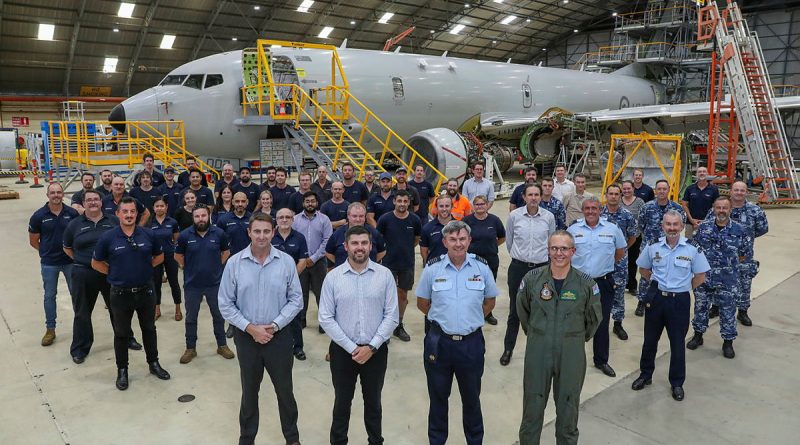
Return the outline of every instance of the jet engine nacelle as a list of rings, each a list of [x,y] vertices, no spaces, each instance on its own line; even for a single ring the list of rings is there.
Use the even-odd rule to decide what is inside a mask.
[[[468,145],[464,138],[457,132],[446,128],[433,128],[418,132],[407,139],[407,143],[444,175],[449,178],[463,178],[466,173],[469,160],[469,154]],[[417,159],[411,159],[412,155],[407,149],[400,154],[404,161],[413,165],[419,164]],[[433,183],[437,180],[436,175],[428,170],[427,180]]]

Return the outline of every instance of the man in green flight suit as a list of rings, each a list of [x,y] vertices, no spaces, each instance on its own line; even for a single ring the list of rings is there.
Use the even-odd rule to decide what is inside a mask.
[[[545,411],[552,381],[556,408],[556,441],[558,445],[577,444],[579,435],[577,426],[580,395],[586,373],[586,360],[584,344],[593,337],[602,317],[599,287],[591,277],[572,267],[571,260],[575,252],[574,239],[570,233],[560,230],[550,236],[548,241],[549,265],[535,269],[527,273],[520,286],[517,298],[517,309],[522,328],[527,337],[524,374],[523,416],[520,431],[520,445],[539,445]]]

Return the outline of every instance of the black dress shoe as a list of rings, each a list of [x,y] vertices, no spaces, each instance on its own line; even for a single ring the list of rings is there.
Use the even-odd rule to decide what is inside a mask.
[[[693,350],[697,349],[700,345],[703,345],[703,334],[701,333],[695,332],[692,338],[686,345],[687,349]]]
[[[409,342],[411,339],[410,335],[407,333],[402,322],[395,328],[394,332],[393,330],[393,335],[403,342]]]
[[[677,401],[681,401],[684,399],[685,395],[683,388],[678,386],[679,387],[672,387],[672,398]]]
[[[139,344],[135,338],[135,337],[130,337],[128,341],[128,349],[133,350],[141,350],[143,345]]]
[[[304,351],[302,349],[294,352],[294,357],[299,360],[302,361],[306,360],[307,357]]]
[[[118,368],[118,375],[116,381],[116,386],[118,390],[125,390],[129,387],[128,380],[128,368]]]
[[[748,314],[747,310],[741,309],[738,310],[737,318],[742,325],[747,326],[752,326],[752,321],[748,315]]]
[[[719,307],[715,305],[711,305],[710,309],[709,310],[709,319],[711,319],[715,318],[719,316]]]
[[[722,349],[723,355],[725,358],[732,359],[735,357],[735,352],[732,345],[732,340],[724,340],[723,343]]]
[[[149,369],[150,373],[162,380],[169,380],[171,377],[169,373],[161,367],[158,361],[153,361],[155,362],[149,363]]]
[[[613,332],[619,339],[624,341],[629,339],[629,337],[627,333],[623,327],[621,322],[614,322],[613,331]]]
[[[640,376],[632,383],[631,388],[633,390],[638,391],[651,384],[652,383],[652,379],[650,378],[646,378],[642,376]]]
[[[510,362],[511,358],[513,354],[513,351],[507,350],[503,352],[499,361],[502,366],[507,366]]]
[[[645,309],[645,305],[644,302],[639,301],[637,304],[636,310],[635,311],[635,315],[640,317],[644,316]]]
[[[496,325],[498,324],[498,320],[494,317],[492,313],[491,312],[485,317],[485,321],[491,325]]]
[[[229,338],[233,338],[234,334],[234,326],[229,324],[227,329],[226,332],[226,337]]]
[[[305,328],[307,327],[307,323],[306,319],[301,319],[299,323],[300,323],[301,328]]]
[[[612,367],[606,363],[600,365],[596,364],[595,363],[595,368],[599,369],[604,374],[609,377],[616,377],[616,374]]]
[[[75,364],[82,364],[85,360],[85,356],[80,357],[78,356],[74,356],[73,355],[72,360]]]

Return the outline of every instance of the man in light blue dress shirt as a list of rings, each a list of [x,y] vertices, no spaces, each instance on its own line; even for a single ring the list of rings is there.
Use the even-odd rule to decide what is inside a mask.
[[[381,395],[388,361],[387,343],[399,321],[398,300],[394,277],[389,269],[370,260],[371,244],[371,234],[364,226],[353,226],[346,231],[344,244],[349,258],[345,262],[328,273],[323,284],[318,318],[321,326],[332,339],[329,349],[331,374],[335,395],[330,436],[331,444],[346,444],[352,404],[356,382],[360,377],[364,404],[364,418],[369,444],[383,444]]]
[[[582,204],[582,211],[584,218],[578,219],[566,230],[574,236],[576,252],[572,260],[572,265],[579,270],[595,279],[600,291],[603,318],[593,338],[594,366],[610,377],[616,377],[615,370],[608,364],[609,354],[609,321],[614,295],[614,284],[613,275],[615,263],[624,257],[627,244],[625,237],[617,225],[600,216],[601,206],[598,198],[592,196],[585,199]]]
[[[467,253],[471,239],[469,226],[461,221],[451,221],[442,229],[443,241],[448,253],[429,260],[423,272],[416,291],[418,307],[431,323],[424,340],[424,360],[430,404],[428,420],[428,435],[430,445],[444,445],[448,436],[448,401],[451,391],[453,376],[457,379],[461,396],[463,425],[467,445],[479,445],[483,443],[484,430],[480,401],[480,390],[484,364],[485,343],[481,328],[484,323],[484,318],[494,307],[496,297],[499,293],[491,271],[485,260]]]
[[[275,229],[273,219],[267,214],[259,213],[251,216],[248,231],[251,241],[249,246],[229,259],[223,272],[218,295],[220,312],[229,323],[235,326],[234,336],[241,373],[242,395],[240,410],[240,434],[239,445],[250,445],[254,443],[259,423],[258,395],[265,368],[275,387],[282,432],[287,444],[300,444],[297,426],[298,412],[293,390],[292,376],[294,339],[285,329],[303,307],[301,288],[294,260],[287,254],[270,245]]]

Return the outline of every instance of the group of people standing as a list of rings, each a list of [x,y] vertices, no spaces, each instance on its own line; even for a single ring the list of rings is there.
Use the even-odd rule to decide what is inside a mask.
[[[59,272],[66,276],[75,311],[71,357],[78,364],[87,359],[93,340],[91,313],[99,292],[106,302],[114,332],[118,389],[129,388],[127,349],[141,349],[131,330],[132,313],[137,313],[150,372],[163,380],[171,377],[158,362],[155,320],[161,316],[161,280],[168,282],[175,305],[174,320],[183,321],[182,296],[185,301],[186,348],[179,361],[186,365],[197,357],[197,318],[203,297],[209,306],[219,356],[238,359],[241,370],[240,444],[253,444],[259,423],[258,395],[265,368],[276,390],[282,432],[288,445],[299,443],[291,359],[306,360],[303,338],[311,292],[318,305],[318,331],[332,338],[327,353],[335,395],[330,443],[346,443],[352,397],[360,377],[369,443],[382,443],[381,398],[391,336],[407,343],[412,338],[403,323],[410,291],[415,290],[416,306],[425,316],[423,358],[430,400],[428,420],[429,444],[445,444],[448,436],[448,400],[454,376],[461,392],[466,443],[483,444],[480,384],[484,366],[483,322],[498,324],[492,313],[498,294],[499,246],[505,243],[512,260],[507,271],[510,306],[500,364],[509,365],[521,326],[527,337],[521,445],[538,443],[550,387],[556,392],[557,436],[564,443],[577,443],[578,401],[586,371],[583,342],[593,339],[593,366],[610,377],[617,375],[609,363],[609,326],[621,341],[629,338],[623,327],[625,288],[640,299],[635,314],[645,316],[645,336],[636,391],[650,384],[658,340],[666,328],[671,347],[670,380],[673,398],[682,401],[685,366],[683,343],[688,329],[690,290],[696,288],[694,335],[687,348],[702,345],[710,311],[719,306],[725,357],[732,356],[736,306],[740,321],[748,320],[749,286],[759,264],[753,258],[753,240],[767,231],[764,212],[745,201],[747,190],[743,183],[733,184],[731,198],[713,196],[713,186],[698,170],[698,182],[688,188],[681,204],[668,200],[669,182],[660,179],[651,190],[637,169],[632,180],[606,187],[605,204],[586,190],[586,179],[581,173],[568,180],[563,166],[556,166],[554,177],[538,180],[536,168],[527,168],[524,182],[513,191],[506,224],[490,212],[495,200],[494,185],[484,177],[484,164],[476,163],[461,188],[457,179],[449,179],[440,195],[426,179],[424,166],[414,166],[412,179],[404,166],[391,173],[364,172],[365,182],[357,181],[354,165],[342,164],[342,181],[328,181],[326,167],[298,174],[299,188],[287,184],[287,170],[268,167],[264,184],[253,183],[249,168],[226,165],[212,192],[204,183],[206,177],[193,165],[176,179],[174,169],[155,170],[149,154],[128,193],[123,179],[103,170],[96,190],[94,174],[85,173],[69,207],[63,204],[63,191],[57,182],[47,186],[48,203],[31,217],[29,238],[41,255],[46,320],[45,347],[55,341],[55,291]],[[415,246],[425,267],[415,288]],[[690,216],[692,242],[682,236],[687,209]],[[227,345],[227,337],[235,340],[237,355]],[[183,290],[179,282],[179,269],[183,269]]]

